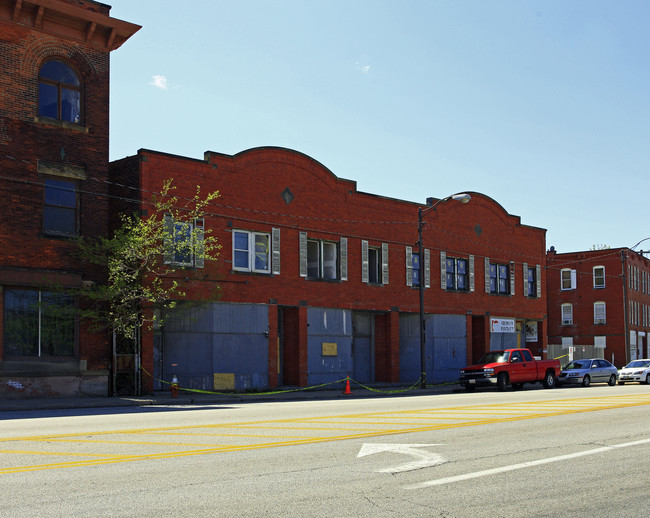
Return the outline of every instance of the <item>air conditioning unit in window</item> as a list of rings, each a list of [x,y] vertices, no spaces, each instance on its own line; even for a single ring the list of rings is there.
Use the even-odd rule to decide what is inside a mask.
[[[563,321],[563,325],[570,325],[572,324],[572,320],[566,319],[564,320]]]
[[[597,324],[604,324],[606,323],[605,319],[595,319],[594,323]]]

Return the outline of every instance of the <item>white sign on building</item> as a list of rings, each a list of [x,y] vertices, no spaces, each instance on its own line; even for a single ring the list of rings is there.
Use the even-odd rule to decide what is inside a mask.
[[[490,318],[490,328],[491,332],[502,333],[516,333],[515,321],[514,319],[510,319]]]
[[[526,322],[525,326],[526,332],[526,342],[538,342],[538,322]]]

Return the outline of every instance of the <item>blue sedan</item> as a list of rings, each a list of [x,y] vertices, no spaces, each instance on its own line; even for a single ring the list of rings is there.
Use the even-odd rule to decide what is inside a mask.
[[[568,384],[580,384],[586,387],[592,383],[601,382],[605,382],[612,386],[616,385],[618,375],[618,371],[616,367],[606,360],[602,359],[583,359],[571,361],[562,371],[557,380],[557,385]]]

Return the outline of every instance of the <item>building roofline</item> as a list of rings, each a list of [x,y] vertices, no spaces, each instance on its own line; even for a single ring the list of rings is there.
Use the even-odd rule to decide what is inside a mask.
[[[110,52],[118,48],[128,39],[139,30],[141,26],[115,18],[109,17],[110,6],[95,1],[71,2],[60,0],[0,0],[0,20],[14,23],[60,37],[88,44],[105,49]],[[101,9],[89,9],[91,5],[100,7]]]
[[[411,205],[415,208],[420,207],[426,208],[428,204],[411,200],[406,200],[369,192],[357,190],[357,181],[339,177],[319,161],[304,153],[290,148],[278,146],[259,146],[257,147],[249,148],[232,155],[226,153],[213,151],[204,151],[204,159],[189,157],[182,155],[143,148],[139,148],[136,155],[147,154],[152,154],[204,164],[210,164],[214,157],[220,157],[232,160],[257,152],[270,151],[278,151],[297,156],[305,159],[311,162],[330,175],[337,181],[344,182],[352,184],[355,194],[366,196],[377,199],[389,200],[405,204]],[[503,212],[503,214],[511,218],[516,218],[519,226],[541,231],[547,232],[546,228],[521,223],[521,217],[517,215],[509,213],[500,203],[490,196],[476,191],[466,190],[461,192],[466,193],[473,197],[481,197],[487,200]],[[110,163],[112,163],[127,159],[132,157],[127,156],[121,159],[115,160]],[[445,197],[438,198],[432,197],[434,203]]]

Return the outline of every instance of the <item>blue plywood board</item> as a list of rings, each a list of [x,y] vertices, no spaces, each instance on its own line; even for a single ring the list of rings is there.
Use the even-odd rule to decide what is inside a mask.
[[[458,379],[458,371],[466,364],[466,319],[464,315],[425,315],[425,340],[427,383],[430,384],[454,381]],[[400,319],[400,382],[413,382],[419,379],[421,370],[420,335],[419,336],[420,323],[419,314],[401,314]]]
[[[400,381],[409,383],[414,382],[420,378],[420,349],[419,326],[419,314],[400,314],[399,323],[400,337],[399,335],[400,351],[399,359],[400,375]]]
[[[268,309],[266,305],[210,303],[199,307],[194,307],[187,311],[179,311],[166,321],[163,329],[164,365],[165,378],[169,378],[175,373],[183,387],[211,390],[213,386],[214,373],[233,373],[235,377],[235,389],[240,390],[268,387]],[[172,372],[172,363],[178,363]]]
[[[347,310],[323,308],[309,308],[308,313],[308,384],[314,385],[336,381],[344,378],[353,373],[352,348],[352,324],[351,311]],[[337,343],[337,356],[323,356],[322,351],[322,343]]]

